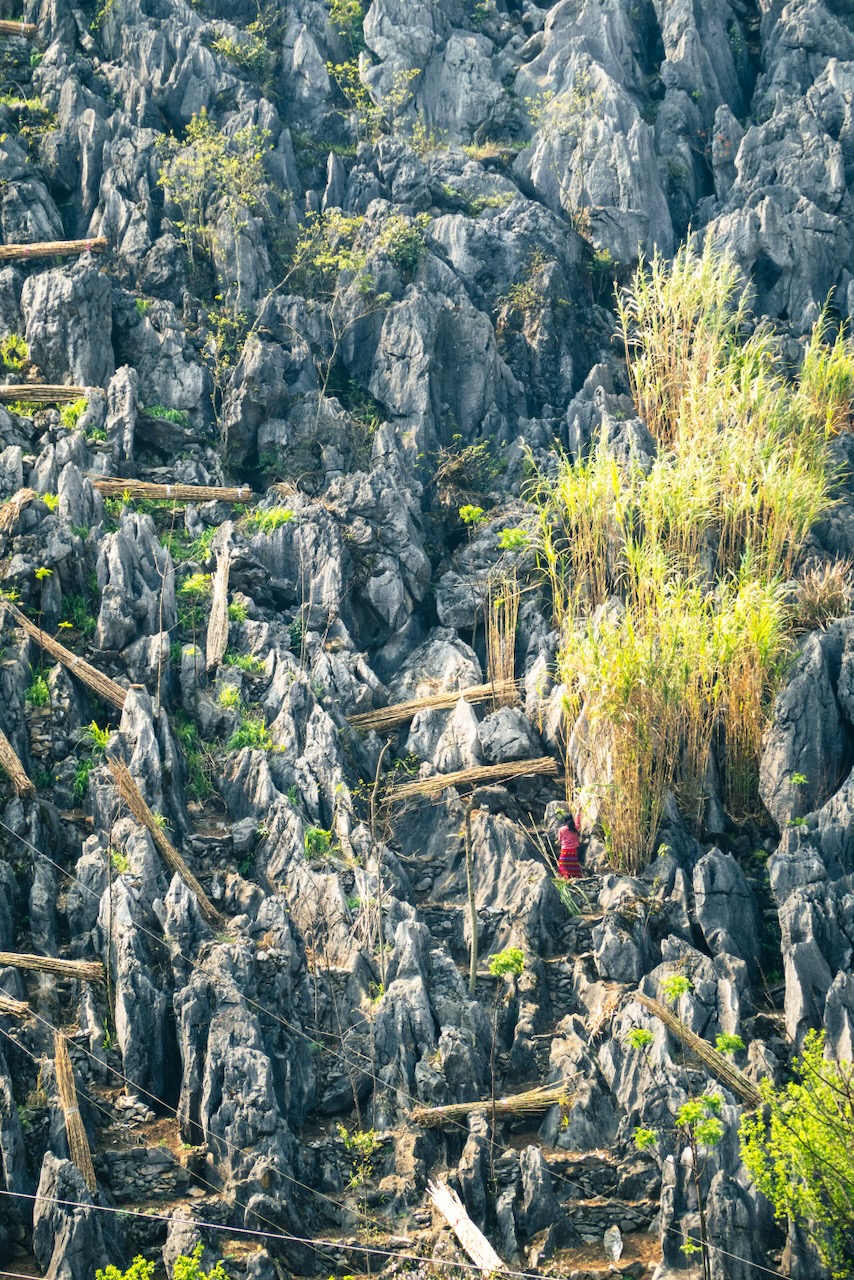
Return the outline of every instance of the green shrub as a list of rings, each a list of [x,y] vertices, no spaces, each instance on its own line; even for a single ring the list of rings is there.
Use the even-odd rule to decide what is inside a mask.
[[[235,709],[241,706],[241,697],[240,690],[236,685],[230,684],[226,684],[221,687],[219,691],[218,700],[220,706],[226,709]]]
[[[253,655],[227,652],[223,660],[225,665],[234,667],[250,675],[260,675],[265,673],[266,669],[264,660]]]
[[[846,1060],[838,1062],[824,1058],[824,1033],[809,1031],[802,1054],[793,1062],[796,1079],[778,1089],[766,1077],[758,1083],[765,1106],[742,1118],[740,1136],[742,1158],[758,1189],[768,1198],[777,1217],[784,1222],[790,1218],[805,1228],[836,1280],[847,1280],[854,1269],[854,1151],[850,1138],[854,1128],[854,1064]]]
[[[74,778],[72,793],[75,801],[80,804],[87,794],[90,775],[96,764],[90,757],[75,761]]]
[[[330,850],[332,846],[332,832],[318,827],[307,827],[304,834],[304,848],[305,856],[310,859],[325,856]]]
[[[230,135],[219,129],[203,109],[188,123],[182,141],[162,136],[157,143],[162,159],[158,182],[181,212],[176,223],[192,265],[198,252],[209,255],[214,251],[217,218],[225,217],[235,234],[244,226],[247,216],[261,211],[269,189],[263,162],[264,153],[268,146],[268,133],[253,126],[244,127]]]
[[[266,509],[257,509],[247,517],[245,528],[248,533],[253,533],[257,532],[268,536],[277,529],[291,522],[294,518],[294,512],[289,508],[282,506],[276,506]]]
[[[271,56],[265,44],[256,36],[247,32],[243,37],[223,36],[212,41],[212,49],[242,69],[260,77],[265,73]]]
[[[500,976],[509,975],[518,976],[523,972],[525,959],[524,953],[520,948],[510,947],[490,957],[489,971],[492,976]]]
[[[241,624],[247,621],[248,617],[248,610],[246,605],[240,601],[233,601],[228,604],[228,616],[230,621]]]
[[[188,422],[188,415],[185,411],[169,408],[158,404],[142,408],[142,415],[166,420],[180,426],[185,427]]]
[[[246,715],[226,743],[226,750],[233,751],[248,748],[266,751],[270,750],[273,745],[272,738],[264,721],[260,716]]]
[[[96,626],[96,620],[91,610],[90,602],[83,595],[70,594],[63,597],[62,616],[63,622],[67,623],[87,639],[94,633]]]
[[[60,419],[62,426],[69,430],[75,430],[79,420],[88,407],[88,399],[84,398],[80,398],[72,402],[63,405],[60,411]]]
[[[411,275],[416,270],[426,246],[426,231],[432,219],[426,214],[419,214],[412,218],[402,215],[394,215],[387,220],[379,239],[379,244],[395,267],[404,275]]]
[[[47,706],[50,701],[50,691],[47,681],[41,671],[36,671],[31,667],[31,680],[25,691],[25,699],[31,706],[39,708]]]
[[[29,361],[29,346],[23,338],[15,334],[10,334],[0,342],[0,358],[8,371],[15,373],[20,373]]]

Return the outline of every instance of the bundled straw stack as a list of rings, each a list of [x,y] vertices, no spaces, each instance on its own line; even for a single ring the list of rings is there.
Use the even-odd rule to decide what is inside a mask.
[[[86,240],[80,240],[0,245],[0,261],[57,256],[71,256],[88,252],[101,252],[107,249],[108,243],[106,237],[96,237]]]
[[[155,819],[126,765],[120,759],[109,757],[107,762],[120,794],[125,801],[131,813],[148,831],[170,869],[178,874],[197,897],[202,914],[207,922],[217,928],[223,928],[224,921],[205,893],[201,885]]]
[[[29,1007],[26,1002],[19,1001],[5,995],[0,995],[0,1015],[21,1017],[28,1013]]]
[[[565,1104],[571,1099],[566,1091],[574,1076],[553,1084],[537,1087],[519,1094],[493,1100],[443,1105],[435,1107],[415,1107],[411,1113],[411,1119],[425,1127],[437,1127],[446,1122],[456,1122],[476,1113],[491,1114],[494,1108],[496,1116],[516,1116],[542,1113],[554,1105]]]
[[[23,384],[9,384],[0,386],[0,401],[11,402],[29,402],[41,404],[53,404],[71,402],[88,397],[93,389],[81,386],[70,386],[30,383]]]
[[[0,35],[11,36],[19,36],[25,38],[34,38],[37,34],[38,29],[36,25],[27,23],[10,20],[0,20]]]
[[[57,660],[103,700],[122,711],[128,692],[114,681],[104,675],[84,659],[70,651],[30,621],[22,611],[7,601],[6,606],[14,619],[40,647],[44,651]]]
[[[228,641],[228,586],[231,560],[230,553],[227,548],[218,553],[216,570],[213,577],[210,615],[208,625],[206,645],[206,670],[209,672],[219,666],[226,652]]]
[[[29,778],[11,744],[5,734],[0,729],[0,767],[8,776],[16,795],[23,798],[32,798],[36,791],[34,784]]]
[[[757,1087],[750,1078],[710,1044],[694,1033],[669,1009],[654,999],[640,992],[630,993],[629,998],[636,1001],[657,1017],[716,1078],[751,1107],[761,1107],[762,1097]]]
[[[220,501],[228,503],[241,503],[249,501],[254,495],[249,486],[225,487],[151,483],[132,479],[120,479],[89,476],[94,489],[106,496],[127,496],[132,499],[160,500],[201,503],[212,501]]]
[[[72,978],[84,982],[104,982],[104,970],[101,961],[92,961],[72,960],[19,953],[0,952],[0,967],[9,966],[29,971],[49,973],[56,976]]]
[[[508,684],[500,682],[483,684],[462,690],[454,690],[408,701],[348,717],[348,721],[354,728],[379,732],[393,728],[412,719],[422,711],[452,709],[462,697],[469,703],[476,703],[492,698],[497,699],[511,695],[515,697],[516,687],[514,680]]]
[[[70,1157],[82,1174],[89,1190],[94,1192],[98,1189],[87,1136],[80,1113],[71,1062],[65,1037],[58,1030],[55,1034],[55,1070],[58,1093],[63,1112]]]
[[[13,530],[22,511],[33,501],[40,496],[34,489],[24,488],[19,490],[7,501],[0,505],[0,533],[7,534]]]
[[[473,787],[490,783],[499,783],[530,775],[557,776],[558,765],[550,756],[532,760],[477,767],[449,774],[437,775],[395,787],[387,796],[386,803],[397,803],[408,799],[437,796],[447,788]]]

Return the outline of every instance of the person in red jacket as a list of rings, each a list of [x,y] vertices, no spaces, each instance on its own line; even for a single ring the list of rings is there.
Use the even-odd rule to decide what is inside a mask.
[[[560,877],[566,880],[582,877],[583,873],[578,857],[580,838],[574,821],[571,816],[567,816],[562,821],[558,831],[560,850],[558,861],[558,872]]]

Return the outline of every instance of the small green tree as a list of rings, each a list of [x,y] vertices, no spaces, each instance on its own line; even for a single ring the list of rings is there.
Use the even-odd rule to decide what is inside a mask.
[[[739,1133],[742,1157],[759,1190],[770,1200],[777,1218],[791,1218],[808,1228],[822,1260],[837,1280],[843,1280],[854,1272],[854,1062],[835,1062],[824,1058],[824,1033],[809,1032],[802,1053],[793,1064],[796,1078],[778,1090],[768,1079],[758,1083],[766,1108],[743,1117]]]
[[[216,219],[224,214],[235,234],[245,225],[247,216],[262,209],[269,188],[263,162],[269,133],[250,125],[229,136],[214,123],[203,108],[187,125],[184,140],[164,138],[158,144],[162,160],[158,182],[179,209],[182,217],[176,222],[192,267],[199,252],[210,256],[216,246]]]

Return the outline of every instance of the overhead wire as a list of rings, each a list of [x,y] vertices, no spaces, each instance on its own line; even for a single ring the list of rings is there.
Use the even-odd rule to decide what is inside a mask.
[[[55,861],[0,819],[0,827],[29,848],[38,856],[43,858],[58,871],[76,883],[92,896],[100,901],[101,895],[87,885],[74,874]],[[208,979],[219,978],[220,975],[213,974],[205,970],[201,963],[185,955],[177,945],[157,935],[135,920],[134,927],[150,938],[158,945],[166,949],[173,956],[179,957],[192,968],[196,970]],[[177,1110],[137,1084],[116,1069],[98,1059],[82,1046],[76,1045],[77,1049],[91,1057],[124,1081],[126,1085],[149,1098],[158,1105],[178,1116]],[[244,994],[246,1002],[281,1024],[286,1029],[303,1038],[311,1045],[317,1042],[300,1028],[294,1025],[277,1013]],[[380,1080],[374,1073],[360,1069],[370,1079],[376,1084],[403,1098],[422,1106],[421,1100],[403,1089]],[[276,1172],[285,1180],[319,1197],[327,1200],[339,1210],[346,1207],[336,1201],[281,1170],[276,1167]],[[550,1176],[581,1192],[586,1197],[586,1188],[560,1171],[550,1169]],[[219,1135],[210,1134],[214,1141],[244,1156],[250,1153],[235,1146]],[[469,1138],[471,1130],[462,1122],[450,1118],[448,1122],[449,1126],[459,1129]],[[491,1137],[481,1136],[481,1140],[497,1151],[505,1149]],[[756,1267],[773,1275],[779,1274],[761,1266],[749,1259],[741,1258],[745,1264]],[[52,1030],[56,1031],[48,1021],[32,1011],[32,1015]],[[345,1056],[330,1050],[330,1056],[346,1063]],[[374,1225],[386,1230],[388,1224],[382,1224],[379,1219],[374,1218]],[[353,1053],[365,1061],[371,1062],[365,1055]],[[706,1248],[716,1248],[710,1242],[706,1242]],[[420,1256],[415,1260],[424,1261],[431,1260]],[[677,1234],[682,1235],[674,1228],[669,1228]]]

